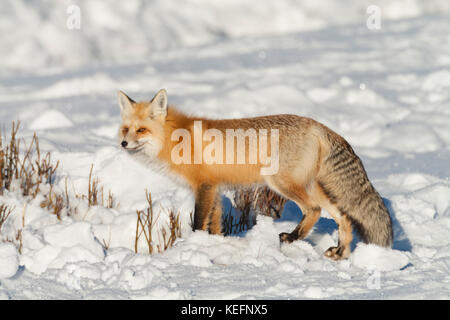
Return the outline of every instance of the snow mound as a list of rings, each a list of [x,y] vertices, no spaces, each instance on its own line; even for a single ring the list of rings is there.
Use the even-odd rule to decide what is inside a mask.
[[[9,243],[0,243],[0,279],[4,278],[8,278],[14,276],[18,269],[19,263],[18,254],[16,249],[14,245]]]
[[[370,244],[358,244],[356,248],[351,256],[351,261],[354,265],[358,267],[372,270],[383,271],[389,271],[398,270],[404,267],[409,263],[409,259],[407,255],[397,250],[380,247],[376,245]]]
[[[33,121],[31,122],[30,127],[31,130],[39,130],[59,128],[63,128],[72,127],[73,123],[62,113],[56,110],[47,110],[39,116]]]
[[[434,206],[436,213],[440,216],[448,215],[450,212],[450,185],[443,183],[437,183],[417,191],[415,194],[416,197]]]
[[[61,268],[70,263],[85,261],[92,263],[101,262],[104,258],[104,253],[101,244],[95,239],[91,224],[86,222],[77,222],[67,225],[61,225],[59,224],[47,226],[43,232],[43,241],[40,245],[40,249],[26,253],[21,258],[21,264],[25,265],[26,269],[36,274],[40,274],[44,272],[49,268]]]
[[[103,256],[103,250],[100,244],[95,239],[92,230],[92,224],[85,222],[77,222],[67,225],[52,225],[45,228],[44,233],[44,240],[51,245],[57,246],[65,248],[70,248],[78,245],[83,248],[91,252],[97,256]]]

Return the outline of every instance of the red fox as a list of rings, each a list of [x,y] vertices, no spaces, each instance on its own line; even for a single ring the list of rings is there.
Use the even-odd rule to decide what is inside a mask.
[[[167,93],[163,88],[149,101],[135,102],[124,93],[119,91],[119,103],[121,110],[122,122],[119,132],[119,143],[131,155],[166,172],[166,174],[192,189],[195,196],[193,230],[207,230],[213,234],[221,234],[222,210],[219,190],[222,186],[265,184],[274,191],[296,203],[304,214],[302,220],[292,232],[279,234],[280,242],[289,242],[305,238],[320,216],[322,207],[330,214],[338,225],[338,245],[327,249],[324,256],[337,260],[350,257],[353,225],[365,242],[387,247],[392,245],[393,237],[391,217],[380,196],[369,180],[361,161],[346,140],[324,125],[310,118],[285,114],[239,119],[215,120],[189,116],[168,105]]]

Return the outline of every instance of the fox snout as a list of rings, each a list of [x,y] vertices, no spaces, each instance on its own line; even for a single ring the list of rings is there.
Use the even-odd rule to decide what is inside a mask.
[[[128,151],[132,150],[137,151],[135,150],[140,149],[146,144],[138,141],[129,140],[128,142],[124,137],[120,143],[120,144],[122,148]]]

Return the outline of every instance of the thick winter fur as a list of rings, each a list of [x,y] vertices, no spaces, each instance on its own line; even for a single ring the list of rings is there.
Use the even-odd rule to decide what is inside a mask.
[[[289,242],[305,238],[320,216],[321,209],[325,209],[332,216],[339,226],[338,234],[339,238],[337,246],[329,248],[324,255],[335,260],[348,257],[350,253],[350,244],[352,240],[352,227],[355,227],[365,242],[387,247],[392,245],[393,236],[390,216],[380,196],[370,182],[361,161],[347,142],[340,136],[325,126],[312,119],[293,115],[276,115],[242,119],[216,120],[188,116],[167,105],[167,96],[165,90],[160,90],[151,101],[136,103],[120,91],[119,98],[123,120],[119,133],[119,141],[128,152],[138,158],[163,170],[176,180],[189,186],[195,195],[194,229],[207,230],[214,234],[220,234],[222,209],[218,189],[224,185],[255,184],[265,183],[273,190],[295,202],[302,210],[303,218],[299,225],[290,233],[280,233],[280,240]],[[226,129],[275,129],[279,129],[279,170],[277,174],[264,176],[260,174],[261,163],[251,164],[174,164],[171,159],[171,151],[180,141],[171,141],[172,132],[176,129],[184,128],[194,136],[193,127],[194,120],[202,120],[203,131],[209,128],[214,128],[224,133]],[[208,143],[203,143],[204,149]]]

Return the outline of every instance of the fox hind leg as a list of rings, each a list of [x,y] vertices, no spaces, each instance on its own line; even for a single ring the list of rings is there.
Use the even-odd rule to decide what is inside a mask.
[[[311,229],[320,217],[321,208],[317,206],[307,206],[303,204],[296,202],[302,211],[303,217],[301,221],[297,227],[290,233],[280,233],[279,237],[281,242],[292,242],[299,239],[304,239],[308,234]]]
[[[349,216],[339,208],[337,198],[329,188],[323,183],[320,182],[314,185],[313,192],[314,196],[325,210],[329,213],[338,225],[338,245],[335,247],[331,247],[325,251],[324,255],[330,259],[337,260],[348,258],[350,256],[351,250],[350,244],[353,238],[352,231],[352,223]]]
[[[340,214],[340,218],[334,220],[336,220],[338,224],[338,247],[331,247],[325,251],[324,255],[329,258],[334,260],[338,260],[348,258],[350,255],[351,250],[350,245],[353,237],[352,234],[352,228],[350,219],[348,218],[346,214]]]
[[[314,203],[302,185],[294,183],[286,184],[273,179],[267,181],[268,186],[285,197],[290,199],[298,205],[303,214],[303,218],[297,227],[290,233],[280,233],[279,236],[281,242],[292,242],[296,240],[305,238],[320,216],[321,208]]]

